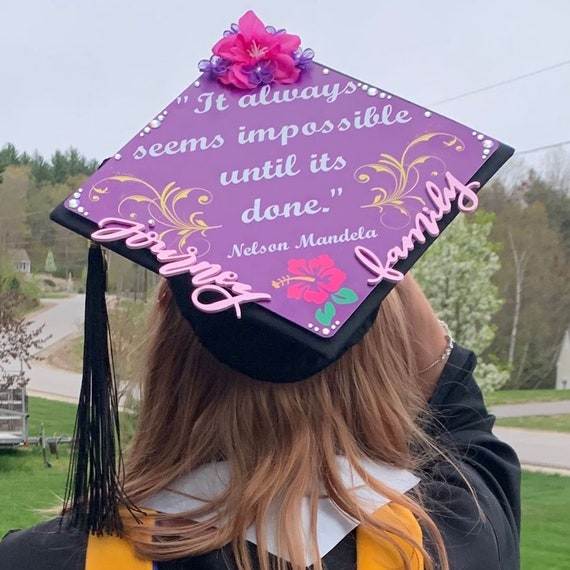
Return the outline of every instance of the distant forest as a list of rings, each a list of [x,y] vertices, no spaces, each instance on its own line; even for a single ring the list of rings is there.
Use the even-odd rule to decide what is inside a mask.
[[[53,208],[78,188],[98,167],[98,161],[88,159],[72,148],[65,151],[56,151],[49,160],[36,153],[19,152],[13,144],[6,144],[0,151],[0,259],[7,263],[9,250],[25,249],[30,259],[32,273],[47,273],[64,279],[83,280],[85,276],[87,253],[86,240],[50,221],[49,214]],[[137,298],[146,298],[157,278],[145,270],[114,254],[110,260],[110,285],[113,292],[119,294],[130,294]]]

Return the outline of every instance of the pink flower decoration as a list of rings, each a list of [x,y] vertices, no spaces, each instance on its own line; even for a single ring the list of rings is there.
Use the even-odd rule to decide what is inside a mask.
[[[296,53],[300,45],[300,39],[297,35],[288,34],[282,30],[277,31],[266,27],[252,10],[240,18],[237,32],[229,32],[212,47],[214,55],[229,63],[229,69],[224,73],[216,75],[223,84],[230,84],[243,89],[250,89],[259,85],[273,82],[280,83],[292,83],[297,81],[301,70],[297,65]]]
[[[288,280],[296,282],[289,285],[287,291],[287,297],[294,299],[302,299],[308,302],[319,304],[319,305],[325,302],[331,294],[337,292],[346,278],[346,273],[335,267],[334,262],[328,254],[324,254],[310,260],[300,259],[293,259],[288,261],[288,271],[291,275]]]

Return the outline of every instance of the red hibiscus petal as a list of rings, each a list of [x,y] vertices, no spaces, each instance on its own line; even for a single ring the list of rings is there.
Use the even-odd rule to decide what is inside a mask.
[[[303,276],[311,274],[307,265],[307,259],[289,259],[287,267],[288,272],[294,275],[303,275]]]
[[[287,298],[295,299],[298,300],[302,298],[305,290],[309,288],[307,284],[303,283],[294,283],[287,288]]]
[[[319,275],[319,281],[318,283],[319,287],[329,292],[335,292],[339,290],[342,284],[346,278],[346,273],[337,268],[333,267],[328,269]]]
[[[315,258],[312,258],[309,262],[309,267],[311,274],[320,276],[321,272],[325,271],[327,269],[334,267],[334,261],[328,254],[323,254]]]
[[[328,293],[322,289],[314,290],[308,288],[304,293],[303,297],[305,301],[318,304],[320,305],[326,301],[328,297]]]

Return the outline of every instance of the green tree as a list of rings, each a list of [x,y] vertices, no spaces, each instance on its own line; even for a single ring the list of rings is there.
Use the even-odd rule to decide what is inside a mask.
[[[6,166],[18,166],[25,165],[29,163],[31,159],[29,155],[26,152],[20,153],[12,143],[6,143],[0,150],[0,162]]]
[[[56,184],[60,183],[64,183],[70,178],[78,175],[83,176],[88,175],[95,171],[97,165],[95,161],[89,161],[76,150],[78,149],[70,148],[64,152],[56,151],[51,158],[51,182]]]
[[[2,174],[8,165],[16,164],[17,156],[17,152],[13,144],[8,143],[0,149],[0,185],[3,181]]]
[[[47,254],[44,266],[46,273],[54,274],[57,270],[57,267],[55,263],[54,255],[51,249],[50,249]]]
[[[478,212],[468,220],[464,215],[458,216],[445,232],[430,248],[416,265],[414,273],[439,317],[448,324],[455,339],[481,356],[487,351],[495,336],[495,328],[491,322],[494,314],[498,311],[502,304],[497,287],[491,282],[491,278],[499,268],[499,258],[496,251],[497,246],[489,240],[494,218],[492,214]],[[484,360],[480,359],[477,374],[477,379],[483,391],[488,392],[498,389],[508,380],[509,374],[491,358]]]
[[[67,278],[70,273],[76,277],[80,276],[85,260],[85,240],[56,225],[50,221],[49,214],[53,208],[84,183],[86,177],[95,170],[97,163],[82,156],[77,150],[72,148],[65,151],[56,151],[49,161],[36,152],[31,156],[18,151],[13,144],[9,143],[0,148],[0,164],[4,169],[4,180],[0,187],[0,203],[3,209],[0,213],[0,252],[10,249],[25,248],[31,260],[32,267],[43,268],[49,249],[60,265],[56,275]]]
[[[20,281],[19,280],[16,275],[13,275],[7,279],[6,290],[9,291],[20,291],[21,287]]]
[[[522,186],[524,191],[524,197],[525,201],[529,206],[539,201],[543,204],[551,226],[559,233],[564,245],[566,255],[570,258],[570,187],[563,178],[557,181],[558,185],[554,186],[550,184],[538,176],[531,170],[527,179]]]
[[[94,172],[97,167],[97,161],[87,159],[83,156],[73,147],[63,152],[57,149],[48,162],[44,157],[36,153],[32,156],[30,160],[33,178],[37,184],[62,184],[67,182],[69,178],[80,176],[84,178]]]
[[[511,388],[551,387],[554,382],[555,361],[561,339],[569,324],[570,306],[570,266],[560,226],[538,195],[548,196],[551,191],[544,181],[535,180],[533,187],[537,193],[532,200],[528,199],[529,188],[526,183],[509,188],[499,184],[492,185],[482,196],[482,207],[495,211],[496,219],[491,238],[504,245],[500,251],[501,267],[494,277],[494,282],[499,289],[500,294],[506,301],[493,319],[498,331],[491,349],[500,358],[509,363],[512,371],[509,384]]]
[[[27,204],[26,195],[29,184],[29,171],[28,167],[11,165],[6,167],[3,177],[3,181],[0,185],[0,249],[3,250],[24,248],[29,234],[26,209]]]

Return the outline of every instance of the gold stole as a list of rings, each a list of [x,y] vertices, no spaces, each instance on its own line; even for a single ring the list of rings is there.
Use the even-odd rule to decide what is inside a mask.
[[[129,542],[116,537],[106,536],[101,537],[90,535],[88,541],[86,557],[86,570],[152,570],[152,562],[136,557]],[[396,548],[386,540],[380,540],[364,527],[360,526],[357,530],[357,570],[403,570],[403,564]],[[422,544],[422,533],[421,528],[412,513],[407,509],[393,503],[389,503],[374,513],[374,517],[378,520],[402,530],[415,540],[418,544]],[[396,536],[392,537],[403,550],[410,560],[412,570],[424,570],[424,562],[422,554],[410,543]]]
[[[85,570],[152,570],[153,566],[153,561],[143,560],[135,556],[132,546],[128,541],[115,536],[101,536],[89,535],[86,554],[86,559]]]
[[[361,525],[357,529],[357,570],[402,570],[406,567],[402,563],[400,554],[396,548],[386,540],[377,538],[371,532]],[[401,530],[421,545],[422,541],[422,530],[417,520],[409,509],[393,503],[389,503],[374,513],[373,517],[378,520]],[[409,542],[392,534],[393,539],[401,548],[410,561],[412,570],[424,570],[424,559],[422,553]]]

